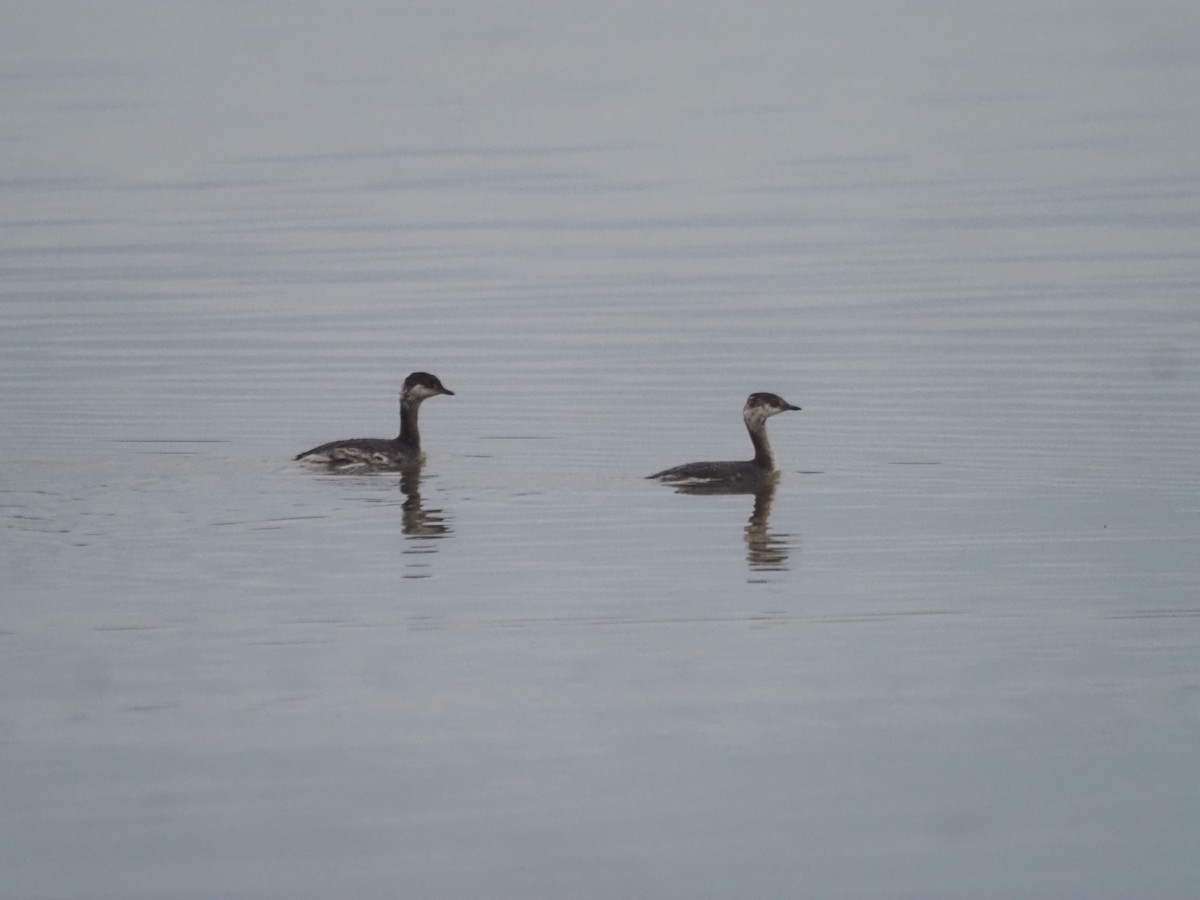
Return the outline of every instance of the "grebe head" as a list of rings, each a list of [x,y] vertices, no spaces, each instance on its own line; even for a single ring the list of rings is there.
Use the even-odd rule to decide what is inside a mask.
[[[440,395],[454,395],[453,391],[445,388],[437,377],[425,372],[414,372],[407,377],[402,387],[401,396],[402,400],[418,403],[430,397]]]
[[[760,424],[773,415],[786,411],[800,411],[800,407],[792,405],[776,394],[767,392],[757,392],[749,396],[744,407],[744,419],[749,424]]]

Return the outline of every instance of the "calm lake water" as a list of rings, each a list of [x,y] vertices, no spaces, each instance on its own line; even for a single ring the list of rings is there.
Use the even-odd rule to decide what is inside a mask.
[[[613,4],[591,8],[517,1],[509,4],[11,3],[0,39],[0,524],[0,879],[9,898],[653,897],[986,898],[1195,897],[1200,876],[1200,7],[1183,3]],[[455,392],[422,408],[427,463],[419,475],[330,476],[300,469],[290,457],[326,439],[396,433],[398,386],[415,369],[433,371]],[[643,478],[685,460],[749,457],[740,405],[761,389],[805,408],[770,421],[783,478],[770,494],[692,496]]]

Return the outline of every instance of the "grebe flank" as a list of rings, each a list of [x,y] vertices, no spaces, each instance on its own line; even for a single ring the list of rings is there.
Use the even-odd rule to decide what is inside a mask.
[[[686,463],[654,474],[647,477],[670,483],[724,483],[760,481],[777,478],[778,472],[766,433],[766,420],[772,416],[785,411],[799,411],[800,407],[792,405],[776,394],[758,391],[748,397],[743,410],[743,418],[755,452],[754,458],[747,461],[726,461]]]
[[[335,441],[323,444],[297,455],[295,460],[324,466],[334,470],[365,469],[394,469],[417,465],[423,460],[418,425],[419,406],[424,400],[437,395],[454,395],[453,391],[445,388],[437,377],[425,372],[413,372],[405,380],[400,393],[400,433],[395,439],[373,438],[358,438]]]

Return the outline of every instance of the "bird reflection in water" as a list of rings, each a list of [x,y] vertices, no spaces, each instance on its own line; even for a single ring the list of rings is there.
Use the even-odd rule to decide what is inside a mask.
[[[773,533],[769,525],[769,518],[776,491],[776,480],[771,477],[751,482],[726,483],[716,482],[678,485],[675,492],[694,495],[733,494],[745,494],[754,496],[753,508],[744,530],[747,563],[752,571],[786,571],[793,535]]]
[[[429,555],[438,552],[437,540],[452,535],[452,529],[442,508],[426,508],[420,492],[421,469],[419,465],[402,470],[399,487],[404,497],[402,504],[402,532],[408,544],[402,552],[407,559],[404,579],[420,579],[432,577],[433,572]]]
[[[402,531],[406,537],[413,540],[441,538],[453,533],[442,508],[425,508],[420,491],[421,467],[415,466],[402,471],[399,487],[405,498],[402,504]]]

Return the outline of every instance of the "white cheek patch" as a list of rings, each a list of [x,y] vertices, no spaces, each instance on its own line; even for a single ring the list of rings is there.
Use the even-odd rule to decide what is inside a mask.
[[[436,395],[440,392],[419,384],[413,386],[408,390],[407,395],[410,399],[419,402]]]
[[[778,411],[761,405],[755,405],[747,408],[744,413],[745,420],[748,424],[755,425],[762,424],[765,420]]]

